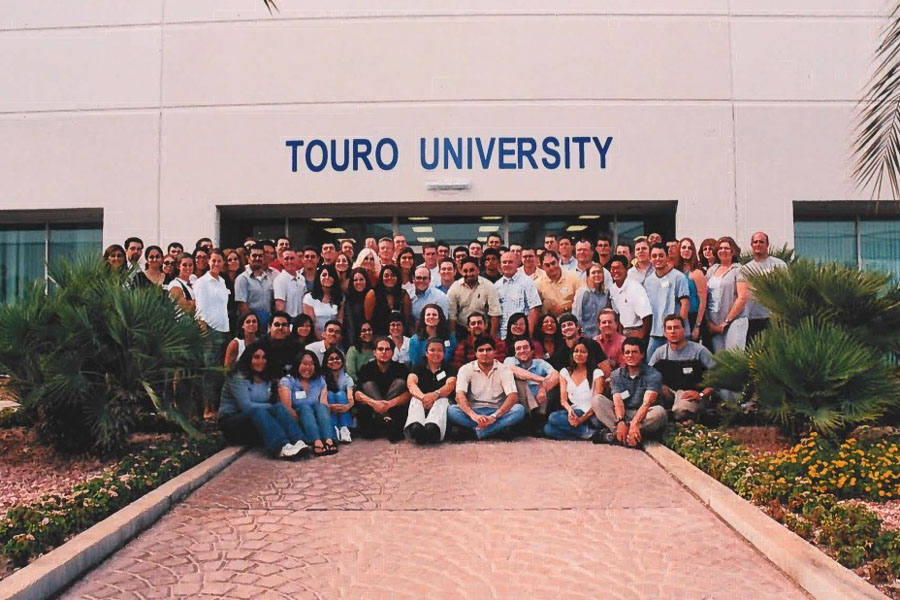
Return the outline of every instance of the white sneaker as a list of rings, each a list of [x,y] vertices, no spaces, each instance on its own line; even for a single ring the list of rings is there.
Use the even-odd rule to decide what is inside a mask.
[[[307,444],[303,440],[299,440],[294,444],[289,443],[282,447],[279,457],[284,458],[289,458],[295,456],[304,450],[308,448]]]
[[[341,442],[344,443],[351,443],[352,441],[350,432],[348,426],[344,426],[340,428],[338,440]]]

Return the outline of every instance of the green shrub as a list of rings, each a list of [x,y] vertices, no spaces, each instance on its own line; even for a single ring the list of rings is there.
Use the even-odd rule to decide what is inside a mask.
[[[88,528],[182,472],[201,462],[225,445],[220,434],[211,434],[199,439],[177,437],[170,441],[152,445],[137,454],[126,457],[102,475],[76,486],[69,493],[46,496],[37,502],[10,508],[0,523],[0,551],[16,566],[25,566],[33,557],[50,550],[64,542],[67,538]]]
[[[56,286],[48,296],[37,285],[18,303],[0,307],[0,369],[11,376],[8,384],[22,405],[23,414],[34,421],[39,436],[63,452],[119,453],[143,412],[154,411],[179,424],[187,433],[199,434],[178,410],[162,399],[162,390],[177,370],[183,380],[196,377],[202,365],[202,334],[191,317],[183,313],[167,294],[154,287],[134,290],[123,287],[120,275],[110,273],[100,258],[86,256],[74,262],[62,261],[49,272]]]
[[[816,431],[829,436],[838,436],[858,425],[875,422],[900,406],[900,390],[892,370],[878,350],[859,341],[841,326],[808,317],[790,325],[778,321],[750,344],[746,351],[729,351],[717,354],[717,365],[707,373],[705,381],[707,385],[729,389],[741,389],[743,383],[751,388],[761,414],[792,432],[795,437],[805,431]]]

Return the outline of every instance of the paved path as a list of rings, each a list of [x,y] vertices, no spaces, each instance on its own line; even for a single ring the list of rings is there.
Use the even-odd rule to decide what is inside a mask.
[[[287,463],[248,453],[153,526],[70,589],[63,598],[151,598],[420,599],[424,598],[705,599],[784,600],[807,597],[640,451],[584,443],[521,440],[456,444],[421,449],[407,443],[357,442],[331,457]]]

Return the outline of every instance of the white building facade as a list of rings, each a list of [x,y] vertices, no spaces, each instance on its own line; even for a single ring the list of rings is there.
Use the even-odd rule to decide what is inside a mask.
[[[446,3],[385,0],[372,6],[335,0],[279,0],[280,11],[271,16],[261,0],[124,0],[116,2],[5,2],[0,33],[0,54],[7,58],[0,88],[0,254],[5,299],[13,295],[39,252],[44,260],[82,248],[100,248],[134,234],[150,245],[181,241],[187,249],[202,235],[233,245],[247,236],[287,232],[298,241],[332,232],[339,238],[402,230],[413,242],[499,232],[509,241],[530,241],[548,228],[626,238],[658,229],[668,238],[733,236],[745,247],[753,230],[768,231],[773,245],[789,244],[865,265],[896,269],[898,231],[889,204],[873,215],[869,195],[852,184],[854,117],[891,4],[878,0],[562,0],[552,3],[504,0]]]

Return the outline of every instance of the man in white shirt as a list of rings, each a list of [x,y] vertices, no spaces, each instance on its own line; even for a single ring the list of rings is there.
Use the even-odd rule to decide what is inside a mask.
[[[645,340],[649,334],[652,323],[652,309],[646,291],[641,284],[627,276],[629,260],[623,255],[615,255],[610,259],[609,266],[613,284],[609,288],[610,299],[613,309],[618,313],[625,337],[637,337]]]
[[[303,295],[307,292],[305,280],[299,273],[299,261],[296,253],[292,248],[282,250],[281,260],[283,268],[282,272],[276,276],[273,282],[273,293],[275,301],[275,310],[286,312],[291,315],[292,319],[303,311],[302,302]]]
[[[342,325],[340,321],[334,320],[329,320],[324,327],[323,332],[322,339],[307,345],[306,348],[316,354],[319,361],[320,367],[324,368],[325,366],[322,362],[325,351],[330,348],[339,346],[342,339]]]
[[[499,339],[505,339],[507,332],[508,319],[514,314],[520,312],[526,314],[528,321],[528,331],[533,331],[537,323],[542,302],[535,284],[528,276],[517,271],[515,254],[509,251],[502,254],[500,261],[500,269],[502,276],[494,283],[502,311],[500,322]]]
[[[628,278],[633,280],[642,285],[647,275],[653,271],[653,265],[650,259],[650,245],[646,238],[636,238],[634,245],[635,262],[633,267],[628,271]]]
[[[756,274],[766,274],[778,269],[787,268],[787,264],[783,260],[769,255],[769,239],[766,233],[760,231],[753,234],[751,238],[751,248],[753,260],[742,267],[742,271],[745,277]],[[751,297],[746,306],[746,310],[748,317],[747,345],[757,335],[768,327],[770,316],[769,311],[762,305],[754,300],[751,292]]]

